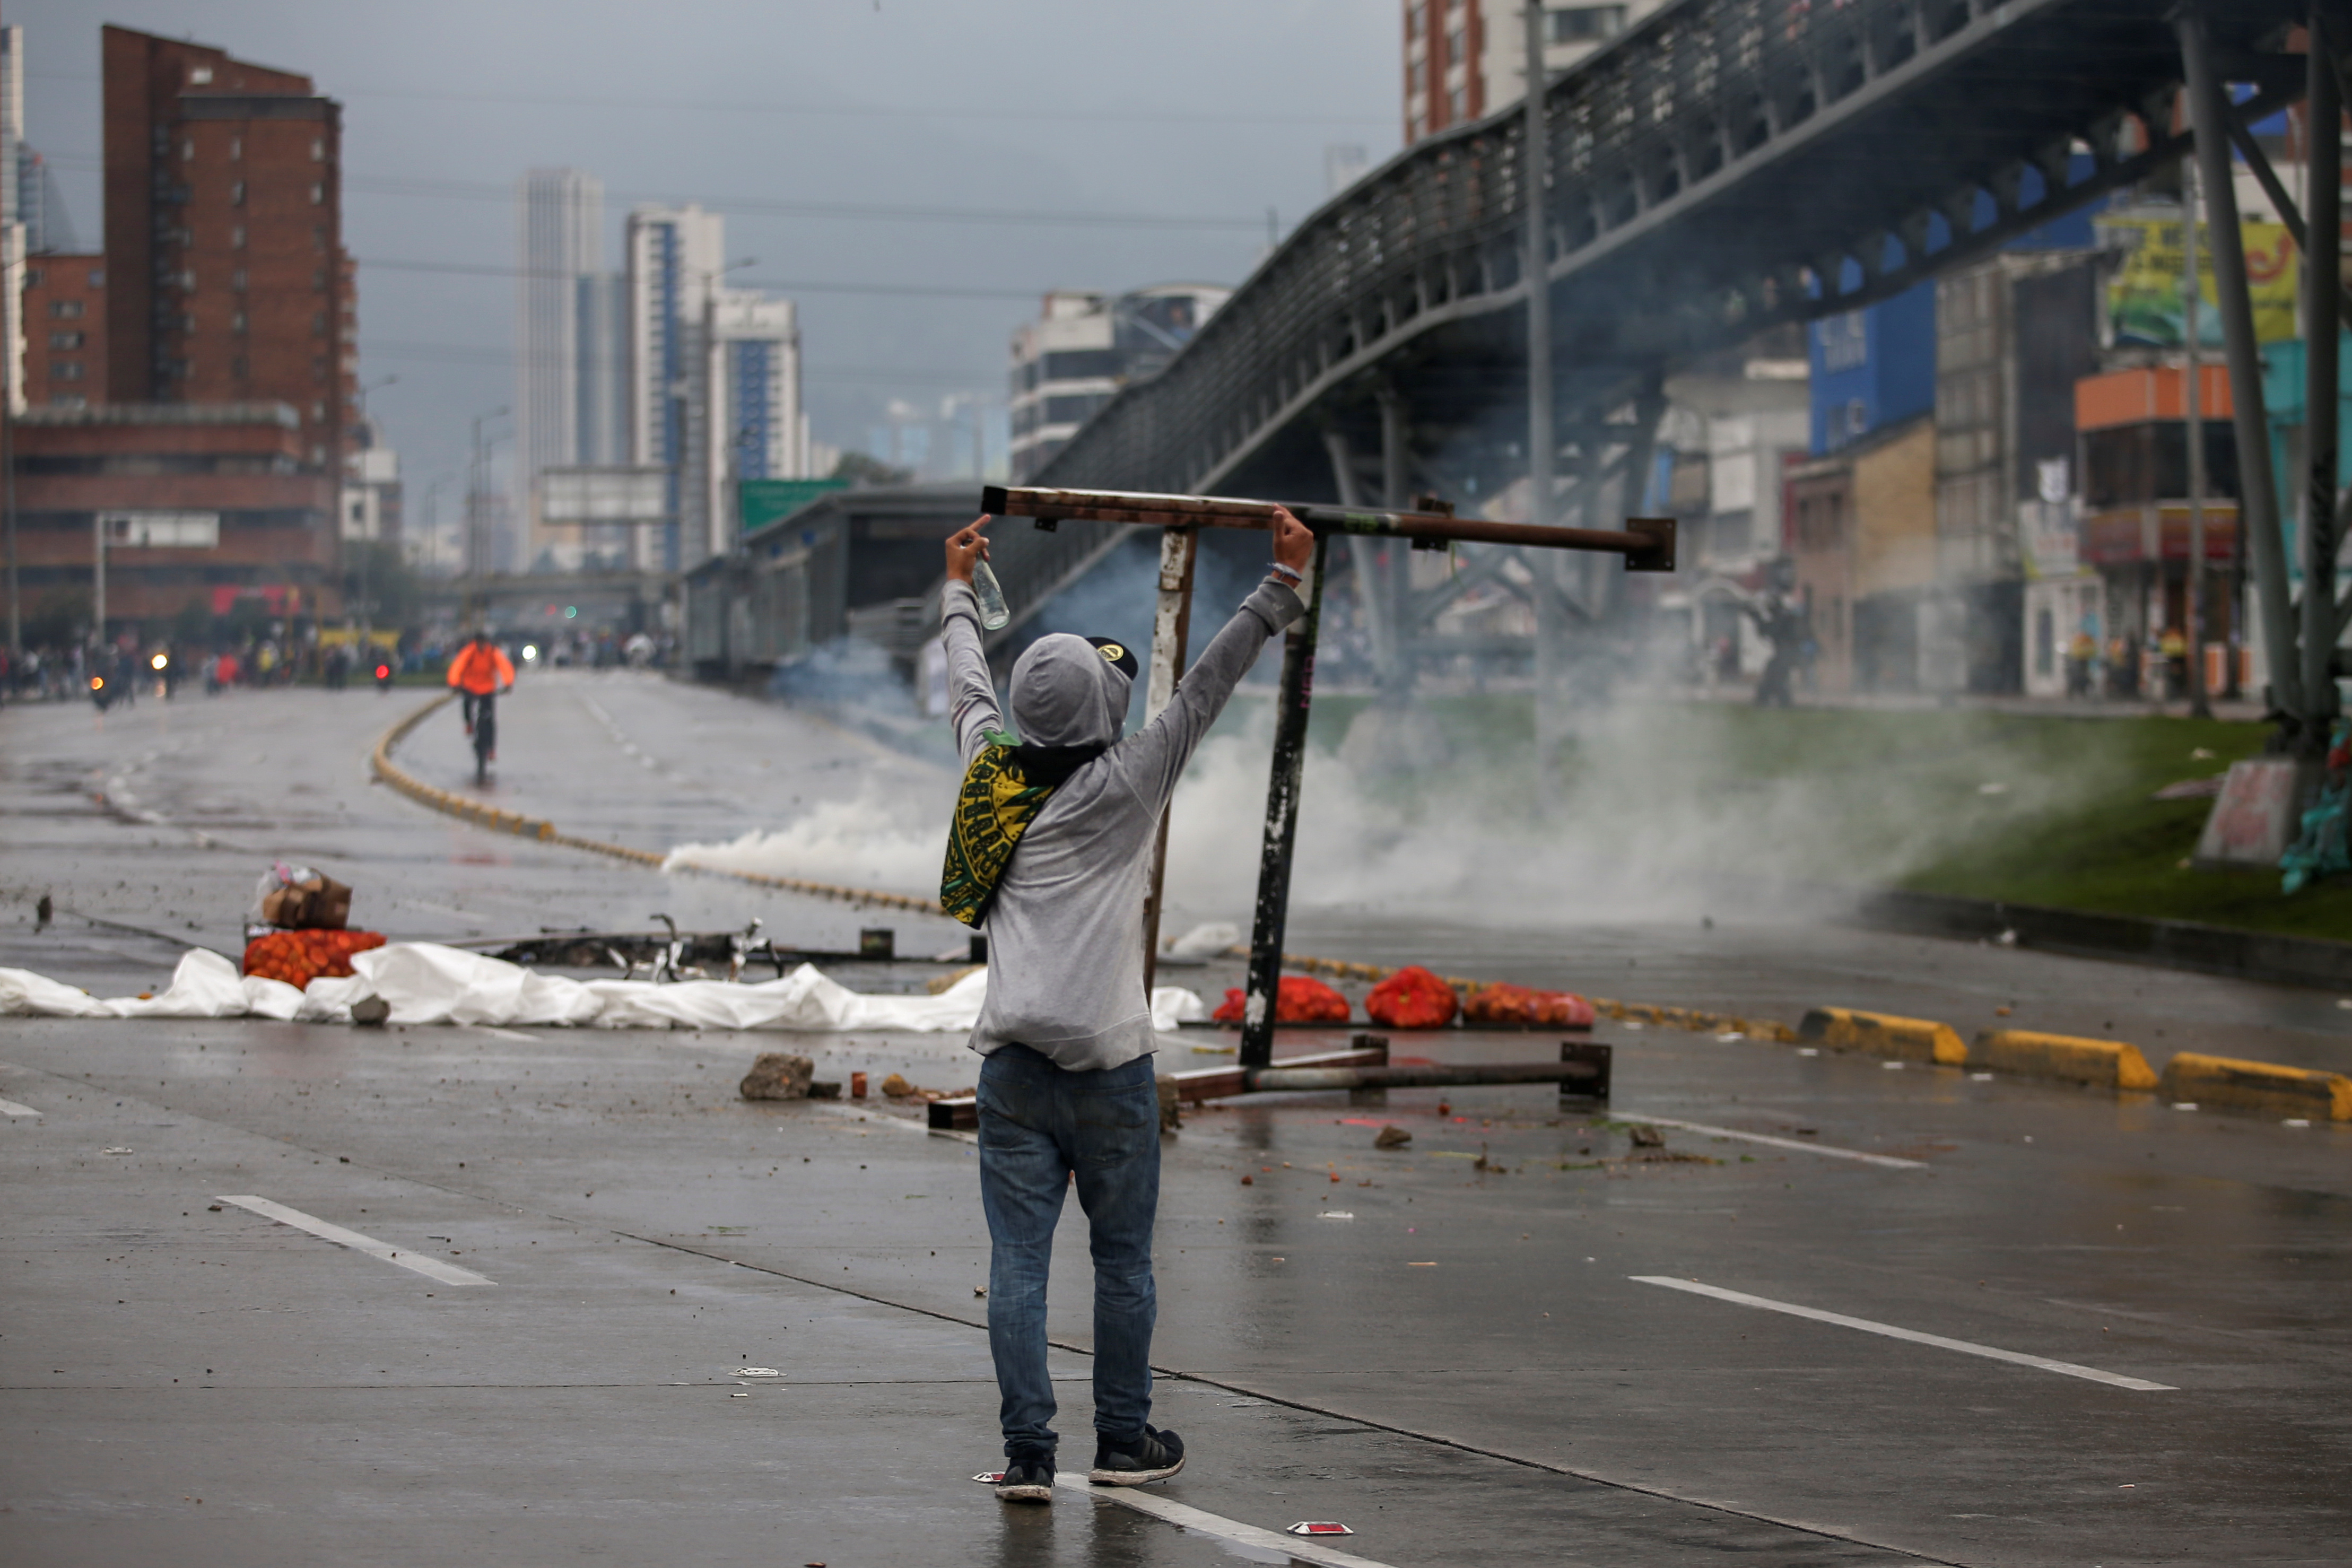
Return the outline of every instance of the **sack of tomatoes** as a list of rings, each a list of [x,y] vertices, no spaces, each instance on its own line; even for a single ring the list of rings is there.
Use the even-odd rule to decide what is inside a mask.
[[[1451,1024],[1459,1007],[1459,999],[1451,985],[1426,967],[1412,965],[1404,967],[1377,984],[1366,996],[1366,1012],[1372,1022],[1388,1027],[1405,1029],[1436,1028]]]
[[[1287,1024],[1325,1023],[1346,1023],[1350,1017],[1350,1006],[1340,992],[1308,975],[1285,975],[1279,980],[1276,1013],[1276,1022]],[[1239,1026],[1244,1021],[1246,1004],[1245,992],[1237,988],[1229,988],[1223,1004],[1213,1014],[1213,1022]]]
[[[353,972],[350,960],[353,953],[383,945],[386,938],[380,932],[324,929],[268,931],[249,941],[243,955],[242,973],[279,981],[304,990],[314,977],[350,976]]]
[[[1466,1021],[1549,1027],[1591,1028],[1596,1016],[1591,1003],[1576,994],[1535,990],[1503,982],[1473,990],[1463,1003],[1463,1014]]]

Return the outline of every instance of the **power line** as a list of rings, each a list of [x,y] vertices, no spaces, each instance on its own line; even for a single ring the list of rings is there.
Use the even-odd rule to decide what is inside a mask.
[[[933,285],[777,280],[744,278],[743,285],[789,293],[835,293],[918,297],[1034,300],[1045,290],[1040,289],[1014,289]],[[356,264],[363,270],[404,271],[491,278],[531,278],[569,280],[584,275],[568,271],[409,259],[362,258]]]
[[[831,202],[791,202],[738,196],[678,197],[675,193],[623,191],[607,193],[613,201],[674,205],[686,199],[724,213],[869,221],[937,222],[1002,226],[1261,231],[1265,217],[1006,210],[998,208],[958,208]],[[515,201],[518,194],[512,185],[494,183],[373,176],[345,172],[341,182],[345,191],[414,198]],[[73,154],[46,154],[51,163],[81,169],[102,170],[100,159]]]
[[[472,102],[537,107],[572,107],[766,114],[788,117],[890,119],[942,119],[1076,123],[1317,125],[1393,124],[1392,113],[1311,115],[1171,110],[1064,110],[1008,107],[829,105],[788,102],[560,95],[526,95],[342,86],[327,95],[349,100],[381,99],[437,102]],[[89,84],[100,80],[95,73],[29,71],[28,78]]]
[[[990,383],[999,372],[974,374],[911,367],[810,366],[803,367],[803,381],[883,384],[915,382],[958,387],[971,387]],[[463,344],[362,340],[361,356],[423,362],[488,365],[511,365],[519,356],[504,349]]]

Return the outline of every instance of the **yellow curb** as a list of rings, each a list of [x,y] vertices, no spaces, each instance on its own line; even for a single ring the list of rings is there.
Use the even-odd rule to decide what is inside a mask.
[[[2160,1092],[2172,1100],[2336,1121],[2352,1121],[2352,1078],[2335,1073],[2191,1053],[2180,1053],[2170,1058],[2162,1076]]]
[[[1967,1048],[1955,1031],[1941,1023],[1832,1007],[1810,1009],[1796,1030],[1797,1039],[1899,1059],[1958,1066],[1968,1061]]]
[[[2122,1090],[2153,1090],[2158,1086],[2158,1078],[2137,1047],[2122,1042],[2013,1029],[1980,1031],[1969,1057],[1970,1064],[2018,1075],[2055,1079]]]

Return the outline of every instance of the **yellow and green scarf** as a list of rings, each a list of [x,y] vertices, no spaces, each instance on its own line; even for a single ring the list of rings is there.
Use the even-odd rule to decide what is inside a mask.
[[[980,926],[1021,837],[1060,784],[1078,767],[1102,753],[1107,746],[1053,748],[1022,745],[1010,734],[992,731],[983,737],[988,743],[966,770],[952,816],[942,876],[940,902],[950,915],[969,926]]]

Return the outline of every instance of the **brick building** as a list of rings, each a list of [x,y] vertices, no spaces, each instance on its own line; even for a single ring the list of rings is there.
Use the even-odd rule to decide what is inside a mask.
[[[238,61],[220,49],[107,26],[103,30],[107,392],[110,398],[131,404],[283,403],[298,414],[302,462],[339,472],[356,393],[356,317],[340,231],[340,105],[315,93],[309,77]]]
[[[302,421],[283,405],[116,405],[81,408],[35,405],[18,417],[14,429],[20,573],[27,605],[86,605],[92,587],[95,542],[101,526],[109,535],[107,597],[110,625],[164,622],[194,605],[219,616],[249,600],[275,616],[335,609],[337,485],[305,458]]]
[[[106,258],[99,254],[47,254],[30,257],[24,269],[25,359],[22,403],[36,406],[78,407],[105,402],[107,383]]]

